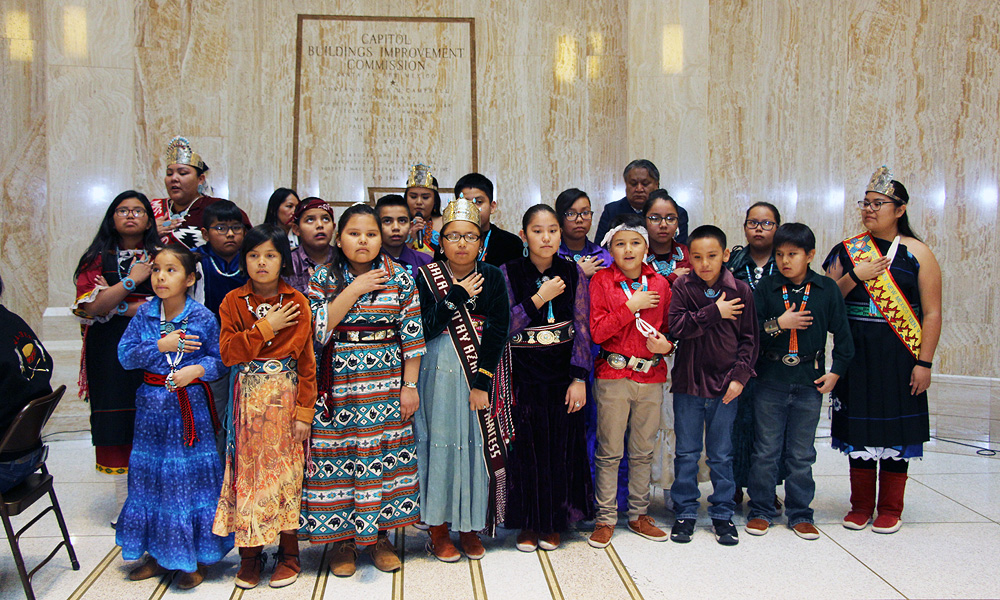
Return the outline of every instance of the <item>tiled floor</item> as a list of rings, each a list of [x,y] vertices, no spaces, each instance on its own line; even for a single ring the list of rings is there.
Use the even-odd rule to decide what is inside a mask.
[[[303,575],[295,585],[279,591],[263,587],[243,593],[244,598],[309,598],[504,599],[593,598],[603,600],[640,598],[1000,598],[1000,580],[995,576],[1000,544],[1000,458],[955,454],[956,448],[937,442],[928,443],[926,459],[912,464],[903,529],[893,536],[845,530],[840,524],[849,493],[845,459],[828,448],[828,440],[820,439],[818,445],[816,519],[823,536],[814,542],[800,540],[782,524],[758,539],[741,533],[740,545],[728,548],[716,544],[704,516],[691,544],[653,543],[627,532],[622,521],[609,550],[594,550],[586,544],[587,529],[566,536],[564,546],[555,552],[527,554],[514,550],[513,531],[485,541],[489,553],[481,562],[440,563],[426,553],[424,533],[409,528],[397,543],[404,548],[404,570],[395,576],[378,572],[363,555],[356,576],[345,580],[326,575],[322,547],[303,548]],[[181,594],[201,598],[239,598],[231,583],[237,564],[233,554],[210,570],[207,581],[191,593],[175,590],[168,578],[137,583],[126,581],[127,564],[118,555],[109,521],[113,507],[113,487],[93,470],[93,452],[87,440],[50,441],[50,467],[82,568],[73,572],[63,551],[35,576],[35,590],[40,599],[84,598],[101,600],[157,598]],[[21,540],[30,565],[42,559],[58,539],[54,520],[48,515]],[[0,551],[0,598],[23,598],[9,549]],[[670,519],[658,492],[651,513],[661,523]]]

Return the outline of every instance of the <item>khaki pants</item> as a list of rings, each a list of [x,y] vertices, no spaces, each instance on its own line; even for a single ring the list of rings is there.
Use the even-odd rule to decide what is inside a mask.
[[[660,422],[660,406],[663,396],[664,383],[637,383],[627,379],[595,379],[594,394],[597,407],[597,448],[595,453],[596,481],[597,523],[613,524],[617,522],[616,492],[619,464],[624,452],[625,429],[629,428],[629,476],[628,519],[635,522],[641,514],[646,514],[650,498],[651,466],[656,437]]]

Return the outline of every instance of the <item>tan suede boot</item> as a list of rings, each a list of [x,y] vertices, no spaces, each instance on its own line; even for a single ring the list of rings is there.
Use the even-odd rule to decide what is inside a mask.
[[[276,566],[269,583],[271,588],[280,588],[291,584],[295,582],[301,569],[299,559],[299,551],[296,533],[280,532],[279,537],[279,548],[275,555],[276,561]]]
[[[334,543],[331,554],[329,564],[329,568],[334,575],[338,577],[350,577],[356,572],[356,563],[358,552],[354,539],[350,539]]]
[[[376,543],[372,546],[370,551],[375,567],[384,572],[393,572],[401,568],[402,564],[397,554],[393,545],[390,541],[386,532],[379,532]]]
[[[444,562],[457,562],[462,556],[451,540],[447,524],[441,524],[443,525],[431,526],[428,531],[430,538],[430,548],[436,558]]]
[[[241,560],[240,567],[235,579],[235,586],[243,589],[251,589],[257,586],[260,580],[266,558],[263,554],[263,546],[257,546],[253,547],[239,547],[239,553]]]

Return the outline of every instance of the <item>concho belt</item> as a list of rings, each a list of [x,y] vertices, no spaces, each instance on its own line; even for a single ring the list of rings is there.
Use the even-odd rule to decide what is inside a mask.
[[[534,346],[547,346],[561,344],[571,341],[575,336],[575,329],[571,320],[566,322],[538,327],[527,328],[511,337],[510,344],[512,348],[520,348]]]

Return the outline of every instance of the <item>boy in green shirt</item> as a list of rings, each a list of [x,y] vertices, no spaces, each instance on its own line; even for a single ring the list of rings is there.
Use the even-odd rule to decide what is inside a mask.
[[[817,539],[819,534],[813,523],[813,512],[810,505],[816,491],[811,469],[816,457],[814,438],[819,419],[823,395],[830,392],[855,353],[842,294],[834,280],[809,269],[815,254],[815,235],[805,224],[787,223],[779,227],[774,237],[775,263],[780,273],[762,280],[754,293],[761,334],[754,399],[755,440],[749,480],[750,512],[745,531],[753,535],[765,535],[775,515],[774,493],[783,446],[786,454],[785,507],[789,527],[802,539]],[[824,367],[827,332],[834,334],[833,363],[828,373]]]

